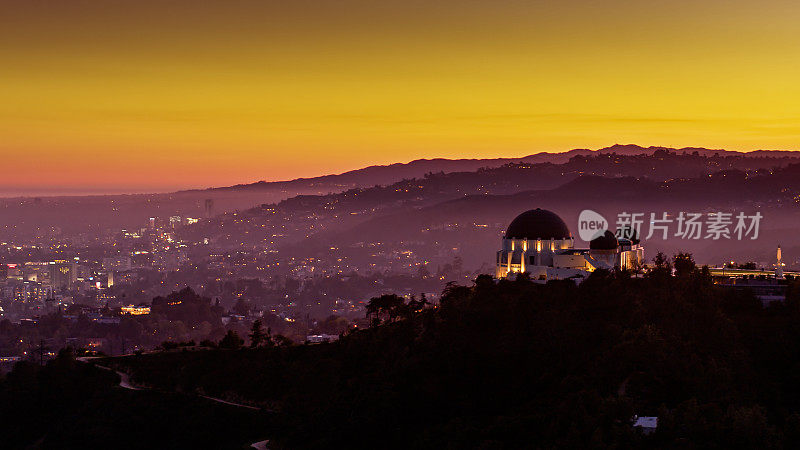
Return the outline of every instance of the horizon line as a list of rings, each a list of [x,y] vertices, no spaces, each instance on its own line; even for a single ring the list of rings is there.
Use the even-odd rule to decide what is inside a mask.
[[[267,180],[245,181],[229,185],[200,187],[184,186],[168,186],[149,188],[143,188],[131,186],[130,189],[122,187],[113,187],[94,189],[87,187],[83,189],[63,186],[55,186],[41,190],[0,185],[0,200],[48,198],[103,197],[114,196],[159,195],[232,188],[248,186],[261,183],[285,183],[339,175],[375,167],[389,167],[395,165],[406,165],[422,161],[479,161],[518,160],[545,154],[555,155],[578,151],[597,152],[618,147],[638,147],[644,150],[651,149],[663,149],[679,151],[684,150],[706,150],[710,152],[745,153],[767,152],[782,153],[800,153],[800,150],[768,149],[742,150],[728,150],[694,146],[680,147],[656,146],[657,145],[644,146],[630,143],[626,144],[615,143],[611,145],[594,149],[584,148],[575,148],[559,151],[542,151],[519,156],[501,156],[490,158],[450,158],[442,157],[418,158],[410,160],[355,167],[342,172],[332,173],[322,173],[312,176]]]

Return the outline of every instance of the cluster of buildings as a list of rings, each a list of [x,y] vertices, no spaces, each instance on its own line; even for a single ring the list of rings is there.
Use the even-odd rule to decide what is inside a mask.
[[[134,231],[122,230],[109,242],[102,243],[102,251],[110,256],[81,255],[81,248],[59,246],[57,251],[43,254],[41,258],[13,259],[0,262],[0,304],[5,306],[0,315],[15,320],[34,317],[65,309],[77,301],[92,306],[122,306],[110,289],[118,283],[127,284],[140,278],[139,271],[155,271],[163,273],[177,270],[188,261],[187,248],[176,236],[176,229],[182,226],[194,224],[199,219],[175,217],[166,219],[150,218],[145,227]],[[62,254],[61,259],[44,259],[53,257],[53,253]]]
[[[717,284],[735,290],[747,290],[751,292],[765,305],[778,301],[785,301],[788,288],[788,280],[800,277],[800,272],[785,270],[780,246],[777,247],[775,270],[760,269],[755,267],[735,267],[732,263],[731,267],[724,266],[710,269],[710,274]]]
[[[5,263],[0,265],[0,305],[0,316],[14,321],[33,318],[65,310],[77,302],[89,307],[116,306],[116,296],[108,290],[114,284],[115,272],[119,262],[98,264],[91,261],[84,263],[78,258],[74,260],[57,260],[42,262]]]
[[[94,282],[93,277],[88,277],[84,267],[73,260],[54,260],[45,262],[32,262],[0,264],[0,300],[22,303],[46,312],[54,311],[64,302],[69,300],[68,292],[80,288],[89,288],[84,282],[89,283]]]
[[[537,208],[521,213],[509,225],[501,241],[501,249],[496,253],[495,266],[495,279],[514,277],[521,273],[527,273],[533,281],[544,283],[548,281],[569,279],[579,283],[597,269],[616,270],[622,269],[636,271],[644,266],[644,249],[638,238],[627,230],[618,230],[617,234],[608,231],[589,242],[589,248],[576,248],[574,239],[565,222],[553,212]],[[777,248],[775,270],[754,268],[728,267],[709,268],[709,273],[715,283],[726,288],[751,291],[764,305],[777,301],[785,301],[789,280],[800,276],[800,272],[785,271],[780,247]],[[632,235],[631,239],[620,237]]]

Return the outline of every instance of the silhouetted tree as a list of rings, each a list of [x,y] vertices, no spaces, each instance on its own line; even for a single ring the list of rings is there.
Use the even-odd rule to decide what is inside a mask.
[[[679,253],[674,256],[673,263],[675,270],[675,276],[679,278],[685,278],[695,273],[696,269],[696,265],[694,259],[690,253]]]
[[[404,299],[398,295],[392,294],[386,294],[371,299],[366,306],[367,317],[373,316],[378,319],[382,316],[387,316],[389,321],[393,321],[398,317],[404,314],[406,306]]]
[[[241,348],[245,341],[233,330],[228,330],[228,331],[221,341],[219,342],[218,347],[226,349],[237,349]]]
[[[250,346],[254,348],[259,346],[267,342],[269,335],[264,331],[263,325],[260,319],[254,321],[252,326],[250,336]]]
[[[274,343],[275,346],[283,348],[284,347],[289,347],[293,345],[294,345],[293,341],[285,336],[284,336],[280,334],[276,334],[272,339]]]
[[[653,265],[650,269],[647,275],[651,278],[658,279],[663,281],[667,278],[671,276],[672,272],[672,266],[668,257],[662,252],[658,252],[653,259]]]

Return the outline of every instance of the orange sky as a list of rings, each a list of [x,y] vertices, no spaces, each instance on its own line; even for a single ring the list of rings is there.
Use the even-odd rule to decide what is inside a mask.
[[[800,3],[793,1],[488,1],[346,0],[342,1],[54,0],[7,0],[0,7],[0,162],[0,193],[147,191],[220,185],[338,172],[367,165],[434,157],[520,156],[537,152],[600,147],[616,143],[737,149],[800,149]]]

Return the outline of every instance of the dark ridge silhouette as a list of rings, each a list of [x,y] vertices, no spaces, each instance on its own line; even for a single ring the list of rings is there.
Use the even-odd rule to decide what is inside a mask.
[[[330,184],[334,186],[349,185],[353,187],[392,183],[403,179],[418,178],[427,173],[474,171],[483,168],[493,168],[512,163],[537,164],[541,163],[562,164],[577,156],[583,156],[615,154],[625,156],[652,155],[658,152],[666,152],[691,154],[697,152],[700,156],[711,157],[739,156],[748,157],[782,157],[800,159],[800,152],[773,150],[760,150],[749,152],[742,152],[696,147],[673,148],[667,147],[644,147],[633,144],[617,144],[597,150],[577,149],[557,153],[543,152],[517,158],[465,159],[449,159],[441,158],[416,160],[406,163],[397,163],[386,165],[375,165],[342,173],[283,181],[261,181],[254,183],[206,189],[206,191],[234,189],[232,190],[287,188],[293,185],[305,183],[322,186]]]

